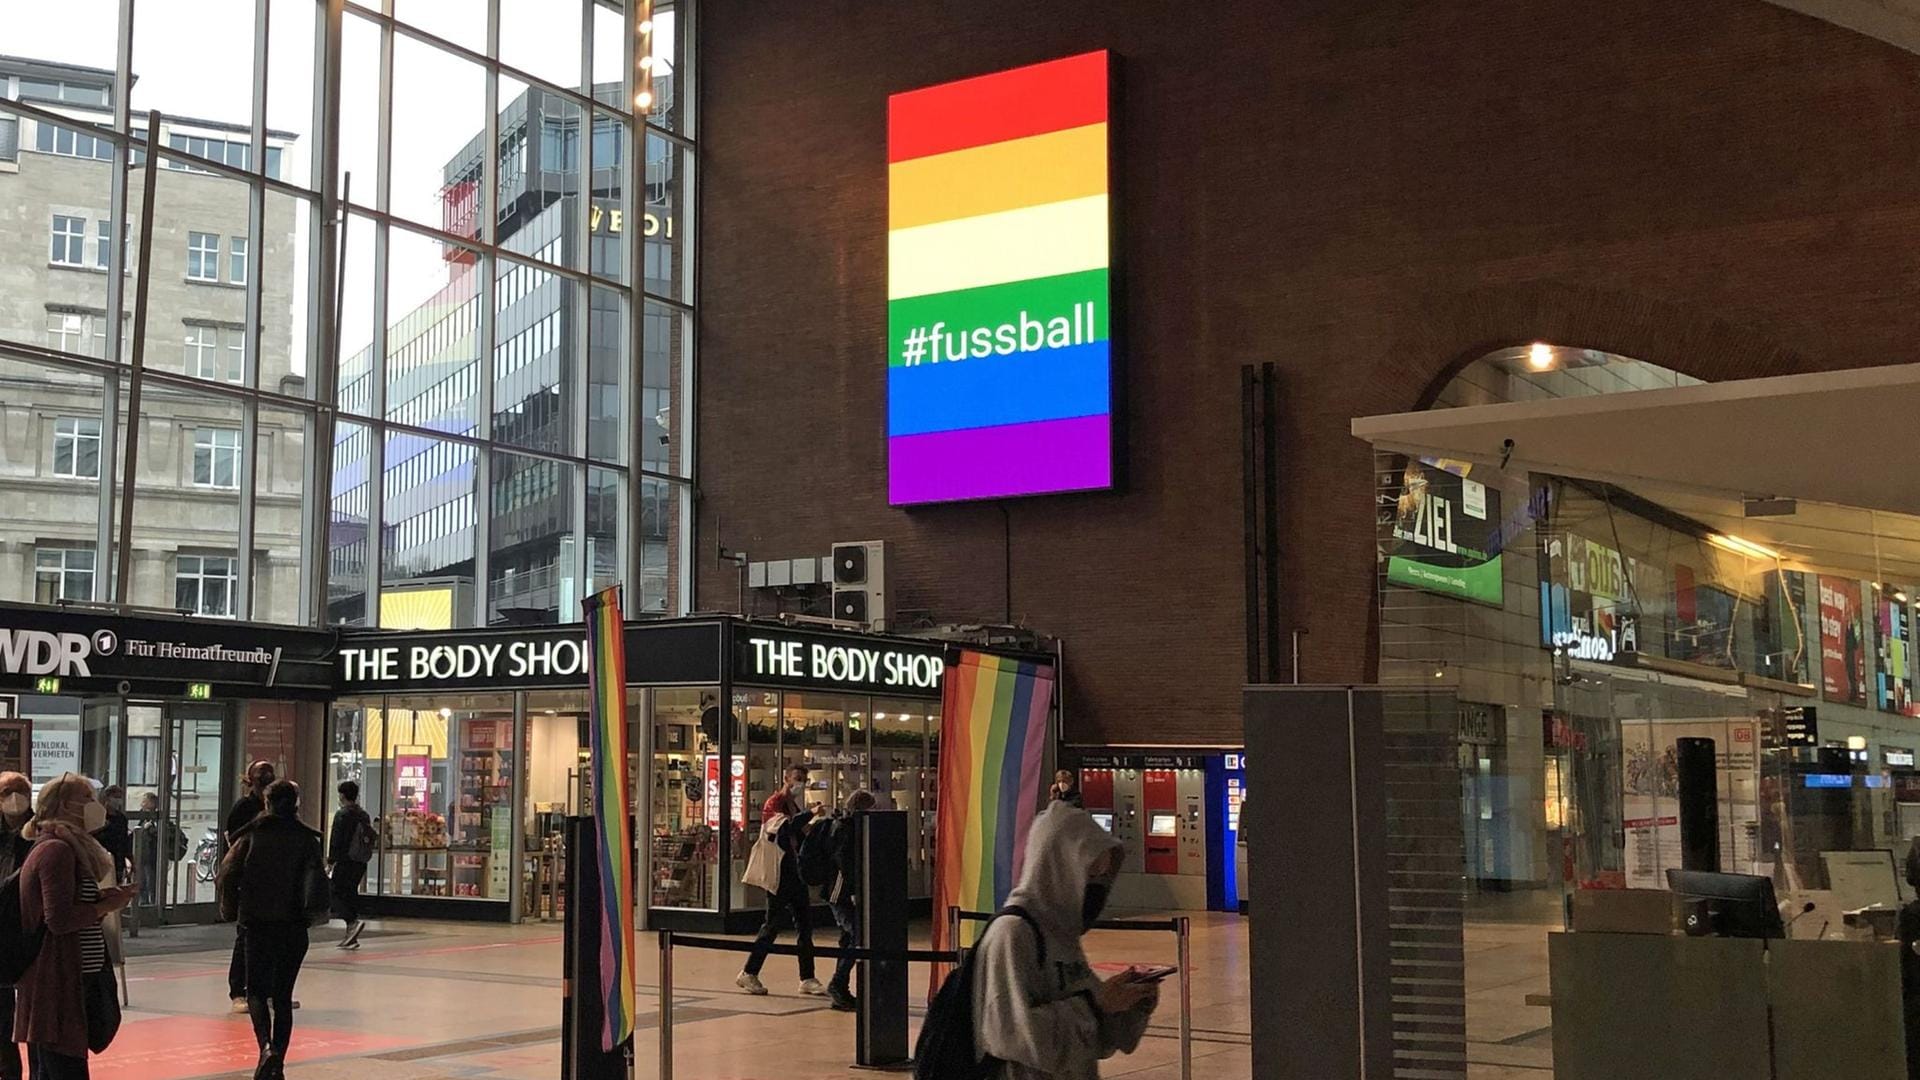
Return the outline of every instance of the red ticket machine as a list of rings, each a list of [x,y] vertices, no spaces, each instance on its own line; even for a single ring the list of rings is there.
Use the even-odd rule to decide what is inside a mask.
[[[1145,872],[1150,874],[1173,875],[1179,873],[1180,820],[1181,810],[1176,771],[1171,769],[1146,769],[1142,775],[1142,813],[1145,819]]]

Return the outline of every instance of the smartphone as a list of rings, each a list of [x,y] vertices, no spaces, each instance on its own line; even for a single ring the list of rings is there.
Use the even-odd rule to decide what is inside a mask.
[[[1133,969],[1133,977],[1135,981],[1141,982],[1156,983],[1178,972],[1178,967],[1169,965],[1154,965],[1150,966],[1140,966]]]

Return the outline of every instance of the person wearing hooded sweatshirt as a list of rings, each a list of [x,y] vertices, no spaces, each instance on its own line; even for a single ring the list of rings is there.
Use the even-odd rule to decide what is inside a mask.
[[[1098,1080],[1100,1061],[1117,1053],[1130,1053],[1138,1046],[1158,1001],[1158,986],[1125,971],[1103,981],[1094,974],[1083,951],[1082,936],[1098,918],[1122,859],[1121,845],[1084,810],[1056,799],[1034,820],[1020,881],[1008,898],[1007,906],[1024,908],[1045,938],[1046,963],[1042,966],[1035,927],[1015,916],[994,919],[980,941],[974,988],[977,1050],[1001,1060],[995,1080]]]
[[[0,882],[23,867],[32,845],[21,833],[31,816],[31,781],[18,771],[0,772]],[[12,986],[0,987],[0,1031],[4,1031],[4,1041],[0,1041],[0,1080],[23,1080],[22,1061],[17,1044],[11,1040],[15,1012],[16,992]]]
[[[42,948],[19,982],[13,1038],[28,1045],[32,1075],[38,1080],[87,1080],[91,1021],[117,1027],[118,996],[108,958],[102,918],[125,907],[135,896],[135,885],[112,885],[112,858],[91,834],[105,825],[105,806],[95,799],[90,780],[70,772],[42,787],[33,818],[22,832],[35,843],[23,867],[21,881],[21,920],[26,929],[46,928]],[[111,1011],[112,1017],[89,1016],[90,1007]]]
[[[309,946],[309,925],[326,914],[326,891],[308,887],[323,876],[324,858],[321,834],[298,819],[300,789],[292,780],[278,780],[266,792],[267,812],[242,832],[229,853],[222,869],[220,900],[223,915],[235,919],[244,937],[250,1014],[260,1052],[254,1080],[282,1080],[293,1026],[293,989]]]
[[[735,980],[737,986],[749,994],[764,995],[768,992],[759,977],[772,945],[788,920],[796,927],[801,994],[824,996],[827,988],[816,979],[811,924],[811,893],[798,872],[798,853],[815,812],[804,803],[810,772],[807,766],[796,763],[785,770],[787,786],[769,797],[762,807],[763,828],[778,822],[773,838],[782,852],[779,890],[769,894],[765,920],[743,970]]]

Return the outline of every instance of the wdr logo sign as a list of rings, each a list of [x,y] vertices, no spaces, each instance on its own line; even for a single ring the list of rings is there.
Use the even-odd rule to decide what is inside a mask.
[[[0,629],[0,670],[10,674],[53,675],[64,677],[91,677],[88,663],[94,644],[86,634],[13,629]],[[111,631],[101,630],[93,636],[95,640],[105,638],[110,651],[118,645],[117,638]]]

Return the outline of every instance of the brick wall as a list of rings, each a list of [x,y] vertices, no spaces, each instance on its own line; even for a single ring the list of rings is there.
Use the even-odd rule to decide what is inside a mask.
[[[1493,347],[1540,339],[1619,352],[1713,380],[1901,361],[1920,324],[1911,296],[1920,272],[1920,57],[1755,0],[1625,1],[1607,5],[1227,0],[1175,8],[1094,1],[823,0],[785,9],[738,2],[703,7],[702,293],[696,608],[731,609],[738,579],[712,555],[717,541],[767,557],[823,552],[833,540],[892,539],[895,604],[954,620],[1001,618],[1003,517],[996,505],[890,510],[885,493],[885,95],[900,90],[1103,46],[1122,55],[1120,169],[1130,480],[1124,495],[1072,496],[1011,504],[1013,614],[1068,643],[1069,740],[1085,742],[1237,742],[1243,655],[1238,366],[1271,359],[1284,373],[1283,620],[1307,631],[1302,668],[1308,680],[1359,681],[1372,675],[1369,615],[1373,586],[1370,450],[1347,433],[1351,417],[1420,407],[1456,366]]]

